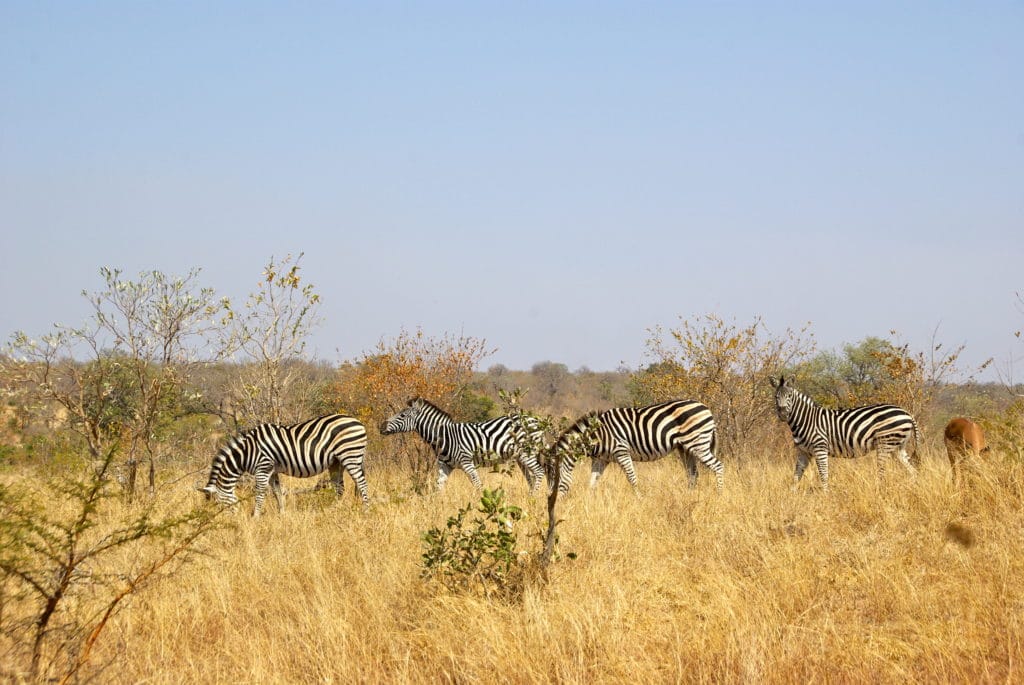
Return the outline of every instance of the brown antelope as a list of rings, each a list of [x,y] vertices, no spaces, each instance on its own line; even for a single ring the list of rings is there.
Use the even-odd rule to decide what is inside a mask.
[[[959,463],[970,455],[975,457],[988,450],[983,432],[980,426],[967,418],[957,417],[949,421],[944,430],[944,440],[953,476],[955,482],[958,478],[958,471]]]

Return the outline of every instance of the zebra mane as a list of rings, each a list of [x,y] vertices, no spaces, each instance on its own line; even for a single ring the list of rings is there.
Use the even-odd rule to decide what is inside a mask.
[[[219,451],[219,453],[226,453],[241,445],[255,429],[255,427],[253,427],[231,436],[222,446]]]
[[[800,389],[792,386],[786,385],[787,389],[798,399],[816,406],[821,407],[822,405],[807,393]]]
[[[220,447],[217,451],[212,461],[206,487],[210,487],[219,481],[222,474],[226,468],[230,468],[231,455],[240,448],[245,439],[252,433],[255,428],[251,428],[240,433],[234,434],[227,439]]]
[[[414,397],[408,401],[407,406],[411,407],[415,404],[418,403],[439,413],[450,420],[454,421],[452,415],[448,412],[429,400],[421,397]]]

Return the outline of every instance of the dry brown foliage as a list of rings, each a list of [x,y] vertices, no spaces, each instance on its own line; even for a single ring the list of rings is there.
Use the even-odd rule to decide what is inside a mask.
[[[707,405],[715,416],[720,450],[734,458],[744,458],[752,447],[762,451],[767,441],[776,440],[774,408],[769,377],[808,358],[814,349],[814,340],[807,327],[797,330],[788,329],[780,335],[771,335],[759,317],[745,328],[712,314],[681,321],[678,328],[668,330],[654,329],[648,342],[649,353],[658,361],[634,377],[634,395],[642,403],[691,398]]]

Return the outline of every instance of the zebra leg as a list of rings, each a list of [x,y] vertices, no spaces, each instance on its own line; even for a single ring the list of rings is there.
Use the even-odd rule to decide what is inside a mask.
[[[817,451],[814,453],[814,457],[821,484],[823,491],[828,491],[828,453],[826,449],[825,451]]]
[[[528,484],[531,488],[532,493],[532,479],[530,471],[526,464],[523,460],[517,459],[516,462]]]
[[[800,482],[808,464],[808,454],[803,450],[798,448],[796,451],[796,460],[794,476],[794,485]]]
[[[437,486],[438,490],[443,490],[445,484],[453,469],[453,467],[443,462],[438,461],[438,473]]]
[[[724,466],[721,462],[713,453],[710,449],[701,449],[694,454],[689,456],[688,467],[692,469],[691,474],[691,487],[696,484],[697,477],[696,468],[696,462],[698,459],[715,474],[717,491],[722,492],[724,488]]]
[[[473,461],[472,455],[469,455],[462,458],[461,463],[461,467],[471,481],[474,487],[478,489],[482,489],[482,483]]]
[[[365,508],[369,504],[368,492],[362,459],[352,458],[342,462],[342,465],[353,480]],[[339,469],[337,490],[340,497],[343,487],[342,480],[342,476]]]
[[[885,479],[885,474],[887,462],[891,455],[888,451],[881,449],[877,449],[876,453],[876,457],[878,473],[878,480],[879,484],[883,484]]]
[[[272,477],[276,475],[272,468],[257,471],[255,474],[255,502],[254,506],[253,517],[260,517],[268,486]]]
[[[913,464],[904,446],[901,446],[898,451],[897,456],[900,461],[912,476],[917,476],[917,469]]]
[[[344,484],[343,475],[344,471],[342,463],[337,458],[329,465],[330,480],[338,497],[342,499],[344,490]]]
[[[681,448],[679,450],[680,456],[686,469],[688,477],[688,484],[691,489],[696,487],[698,478],[696,460],[695,456],[688,451]]]
[[[637,484],[637,479],[633,462],[628,450],[620,450],[614,453],[614,458],[624,471],[631,486],[636,490]]]
[[[270,477],[269,484],[275,496],[278,506],[279,512],[284,512],[285,508],[285,495],[281,486],[277,472],[273,472]]]
[[[535,459],[523,458],[518,462],[523,473],[527,481],[530,495],[535,494],[543,479],[543,470]]]
[[[593,458],[591,462],[591,477],[589,486],[591,489],[595,487],[597,483],[609,462],[599,458]]]

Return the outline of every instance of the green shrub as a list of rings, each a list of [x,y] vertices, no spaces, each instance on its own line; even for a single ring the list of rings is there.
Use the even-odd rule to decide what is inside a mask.
[[[504,489],[493,490],[484,489],[477,507],[470,503],[460,509],[457,514],[449,518],[443,529],[434,527],[422,536],[427,548],[423,555],[423,577],[436,580],[453,592],[479,592],[488,597],[514,597],[522,590],[522,572],[519,555],[516,549],[517,540],[513,525],[522,518],[522,509],[506,503]],[[469,518],[474,510],[482,515]]]

